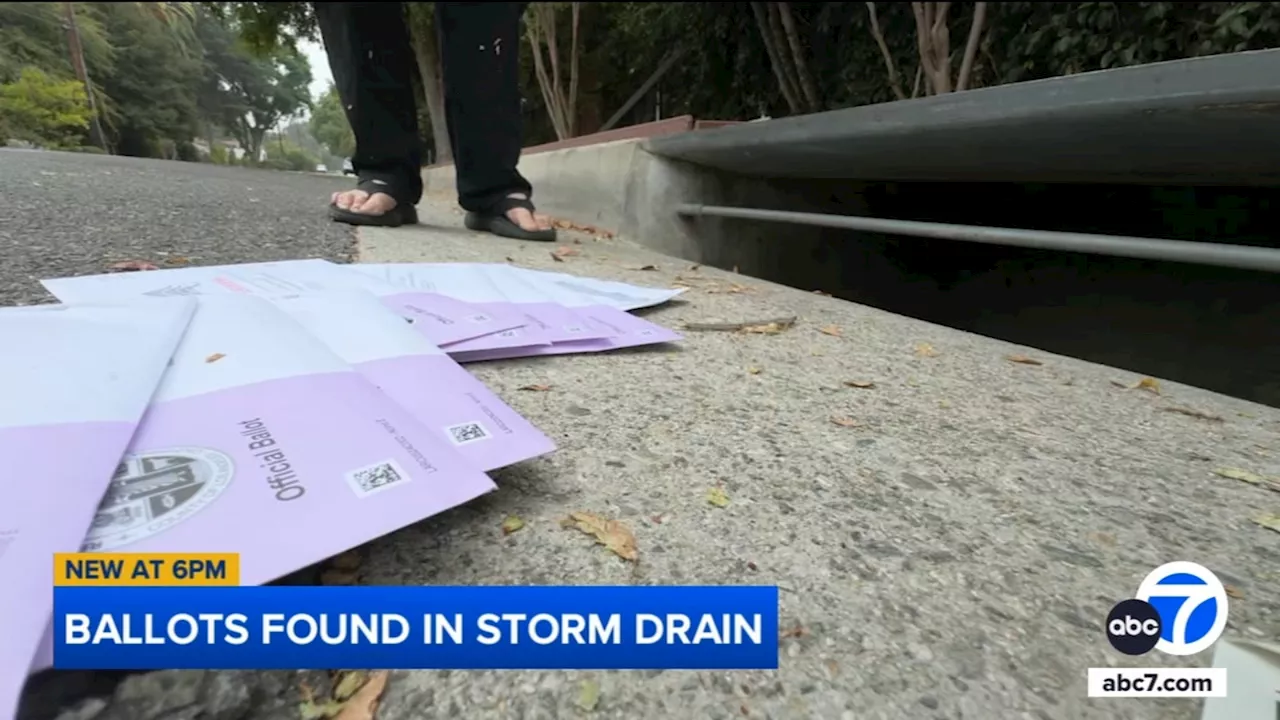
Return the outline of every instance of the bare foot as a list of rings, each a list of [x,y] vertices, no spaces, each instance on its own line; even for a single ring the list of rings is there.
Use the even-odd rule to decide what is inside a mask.
[[[514,208],[506,212],[507,218],[524,230],[532,232],[549,229],[551,226],[550,219],[543,215],[536,215],[524,208]],[[507,197],[515,199],[528,199],[524,193],[513,193]]]
[[[374,216],[382,215],[396,207],[396,202],[389,194],[378,192],[371,195],[363,190],[354,189],[346,191],[332,193],[331,202],[341,209]]]

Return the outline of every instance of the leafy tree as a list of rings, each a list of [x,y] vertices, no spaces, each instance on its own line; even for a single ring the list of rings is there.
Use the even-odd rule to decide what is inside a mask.
[[[227,118],[227,127],[237,138],[249,157],[255,158],[259,156],[265,134],[281,121],[312,105],[309,88],[312,78],[309,63],[293,48],[280,45],[262,57],[253,57],[248,60],[250,70],[241,77],[228,78],[230,91],[246,111]]]
[[[9,82],[17,79],[24,67],[35,67],[49,74],[61,77],[74,77],[67,49],[67,38],[63,20],[63,12],[58,3],[46,2],[0,3],[0,82]],[[102,26],[94,13],[82,3],[76,3],[77,23],[87,64],[108,73],[113,67],[113,51]]]
[[[0,128],[4,135],[52,147],[76,147],[89,125],[90,114],[83,85],[75,79],[58,79],[31,65],[22,70],[18,79],[0,86]]]
[[[320,160],[295,143],[285,138],[277,137],[265,144],[267,164],[278,169],[309,172],[314,171]]]
[[[194,32],[202,50],[202,75],[196,91],[196,102],[207,141],[212,149],[216,139],[216,127],[228,127],[236,118],[244,115],[249,109],[244,98],[235,91],[236,87],[244,84],[249,76],[257,70],[249,53],[233,30],[226,27],[224,22],[203,8],[195,12]]]
[[[309,122],[310,133],[333,154],[339,157],[351,157],[355,152],[355,139],[345,114],[342,104],[335,87],[331,85],[314,107]]]
[[[266,54],[282,48],[294,48],[296,39],[318,40],[318,31],[311,4],[306,2],[201,2],[205,9],[220,19],[239,28],[241,36],[252,50],[259,54]]]
[[[115,52],[115,71],[105,75],[97,73],[106,95],[113,101],[107,119],[112,143],[120,153],[128,155],[173,157],[176,151],[169,148],[196,135],[198,111],[195,94],[203,69],[198,53],[193,53],[171,29],[165,20],[130,3],[116,4],[103,3],[95,5]]]

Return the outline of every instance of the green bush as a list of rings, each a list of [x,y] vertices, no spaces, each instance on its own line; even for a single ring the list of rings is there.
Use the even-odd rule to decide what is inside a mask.
[[[229,160],[233,161],[234,159],[223,146],[215,144],[211,147],[209,157],[210,162],[221,165],[230,164]]]
[[[82,84],[73,79],[61,79],[49,75],[37,68],[28,66],[23,68],[17,80],[0,86],[0,114],[8,137],[56,148],[79,147],[90,124],[90,114]]]
[[[78,147],[66,148],[68,151],[89,154],[108,154],[105,150],[97,146],[80,146]]]

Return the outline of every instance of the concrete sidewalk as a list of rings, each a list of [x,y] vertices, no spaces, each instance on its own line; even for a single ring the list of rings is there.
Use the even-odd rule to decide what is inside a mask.
[[[1280,535],[1249,521],[1278,507],[1275,494],[1212,474],[1222,466],[1280,475],[1280,410],[1163,382],[1159,393],[1117,386],[1141,379],[1113,369],[1053,356],[667,257],[618,241],[564,233],[561,243],[579,252],[556,263],[548,246],[509,241],[460,229],[460,217],[440,201],[422,205],[424,227],[361,230],[360,260],[368,262],[487,261],[656,285],[687,283],[686,299],[646,315],[659,324],[751,322],[796,315],[797,325],[777,335],[695,331],[672,349],[496,362],[469,368],[558,442],[557,454],[495,474],[500,490],[477,503],[369,546],[361,580],[367,584],[775,583],[783,589],[781,670],[745,673],[413,672],[393,675],[380,720],[460,715],[469,718],[575,717],[580,683],[589,679],[602,687],[594,718],[1198,718],[1200,700],[1086,700],[1085,671],[1090,666],[1208,663],[1208,656],[1182,661],[1156,654],[1130,661],[1111,649],[1101,627],[1107,612],[1159,564],[1180,559],[1202,562],[1236,590],[1228,633],[1280,637]],[[589,511],[619,519],[635,531],[640,562],[628,564],[558,522],[570,511]],[[512,513],[525,521],[524,529],[505,537],[499,526]],[[723,509],[706,500],[710,488],[721,487],[731,500]],[[1031,355],[1042,366],[1009,361],[1013,354]],[[551,386],[545,393],[519,390],[531,384]]]
[[[578,252],[556,263],[548,246],[466,232],[448,202],[430,201],[420,206],[423,227],[361,230],[359,259],[366,262],[495,261],[651,285],[688,284],[684,300],[646,313],[659,324],[757,322],[797,315],[796,326],[777,334],[689,331],[683,344],[667,349],[495,362],[468,367],[558,442],[556,454],[493,474],[500,491],[364,547],[357,581],[366,584],[776,584],[782,588],[780,669],[775,672],[401,672],[392,674],[377,720],[557,718],[874,718],[1198,719],[1199,700],[1086,700],[1086,667],[1206,664],[1210,658],[1123,657],[1110,648],[1101,627],[1108,611],[1158,565],[1174,560],[1200,561],[1232,586],[1230,634],[1280,638],[1280,535],[1249,520],[1279,509],[1276,494],[1213,474],[1224,466],[1280,476],[1280,411],[1167,382],[1155,392],[1119,387],[1142,379],[1117,370],[1026,349],[664,256],[621,241],[566,233],[559,244]],[[324,692],[324,674],[159,672],[130,676],[108,703],[96,699],[63,719],[295,720],[308,687]],[[559,521],[573,510],[597,513],[626,523],[638,540],[639,562],[627,563]],[[578,707],[583,683],[599,684],[599,701],[589,711]],[[524,528],[505,536],[501,524],[514,514]],[[730,498],[725,508],[707,501],[713,487]],[[1044,364],[1012,362],[1017,353]]]

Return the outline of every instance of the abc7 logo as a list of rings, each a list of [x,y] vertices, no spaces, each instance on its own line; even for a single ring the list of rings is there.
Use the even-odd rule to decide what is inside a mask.
[[[1140,585],[1136,598],[1124,600],[1115,605],[1108,615],[1105,628],[1109,641],[1115,649],[1128,655],[1142,655],[1156,649],[1168,654],[1182,656],[1196,654],[1211,647],[1223,633],[1227,622],[1228,602],[1225,587],[1212,572],[1200,565],[1183,560],[1163,565],[1150,573]]]

